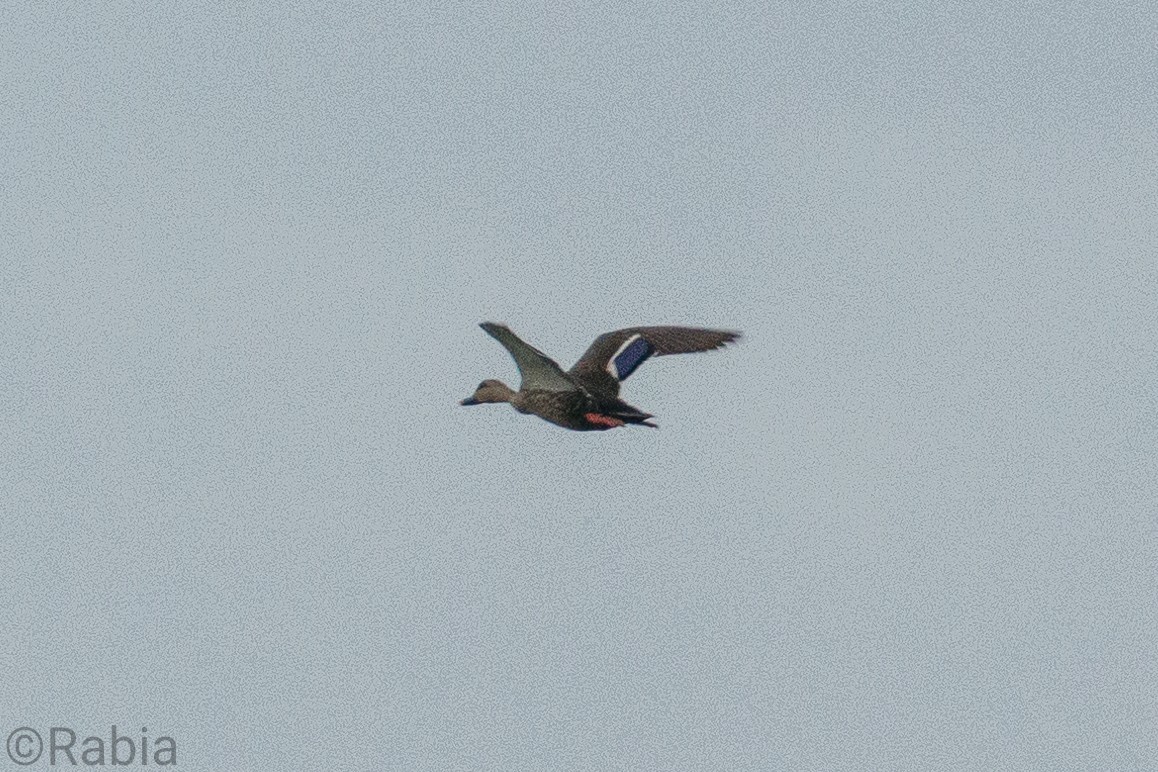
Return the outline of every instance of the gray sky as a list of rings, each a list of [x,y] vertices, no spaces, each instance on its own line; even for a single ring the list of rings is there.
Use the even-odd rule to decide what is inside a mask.
[[[1150,4],[755,3],[592,5],[195,2],[15,3],[0,10],[0,657],[0,734],[21,726],[176,737],[181,770],[454,769],[1152,769],[1158,766],[1158,64],[1158,14]],[[456,406],[486,376],[518,381],[509,356],[475,325],[500,320],[568,367],[597,333],[625,325],[676,323],[743,329],[746,340],[725,352],[649,361],[623,393],[662,427],[573,434],[500,406]]]

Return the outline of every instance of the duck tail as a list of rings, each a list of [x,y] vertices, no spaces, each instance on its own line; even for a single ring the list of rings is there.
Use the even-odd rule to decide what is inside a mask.
[[[653,415],[641,412],[634,413],[618,413],[616,417],[631,425],[635,425],[646,426],[652,428],[659,428],[656,424],[651,422]]]
[[[604,402],[604,412],[627,424],[648,426],[652,428],[659,428],[648,420],[654,416],[620,400],[615,399]]]

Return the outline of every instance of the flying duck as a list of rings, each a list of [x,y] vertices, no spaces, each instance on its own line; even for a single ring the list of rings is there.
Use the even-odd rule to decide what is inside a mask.
[[[606,430],[631,424],[658,428],[649,419],[653,417],[618,398],[620,384],[651,356],[701,352],[720,348],[740,338],[738,332],[685,327],[659,326],[626,328],[600,335],[570,370],[566,372],[552,359],[519,338],[506,325],[484,322],[479,326],[505,347],[514,359],[522,378],[519,390],[514,391],[499,380],[482,380],[472,396],[461,401],[462,405],[508,402],[520,413],[535,415],[561,427],[577,431]]]

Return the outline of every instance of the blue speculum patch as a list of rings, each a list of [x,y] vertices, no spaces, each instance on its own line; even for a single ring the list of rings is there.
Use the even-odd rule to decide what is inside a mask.
[[[613,358],[613,363],[618,380],[623,381],[628,377],[652,354],[654,350],[647,340],[640,336],[631,341],[618,353]]]

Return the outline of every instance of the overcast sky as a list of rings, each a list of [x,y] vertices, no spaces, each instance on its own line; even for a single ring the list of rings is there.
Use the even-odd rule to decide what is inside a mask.
[[[433,4],[266,2],[14,2],[0,14],[0,736],[18,727],[175,737],[180,769],[218,771],[483,769],[1106,770],[1158,768],[1158,13],[1150,3],[867,3]],[[745,340],[723,352],[649,360],[622,392],[662,428],[571,433],[503,406],[458,407],[484,377],[519,381],[508,354],[476,324],[500,321],[568,367],[599,332],[645,323],[742,329]]]

